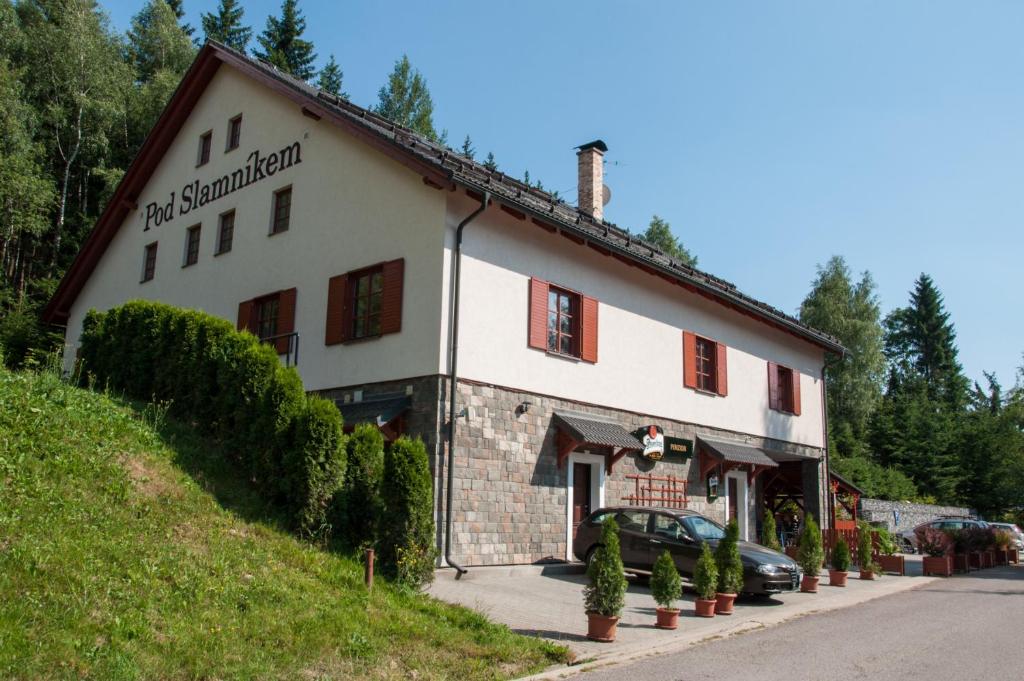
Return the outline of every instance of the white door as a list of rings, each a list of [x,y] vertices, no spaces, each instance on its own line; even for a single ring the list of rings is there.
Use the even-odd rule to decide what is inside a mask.
[[[740,540],[749,541],[748,530],[748,519],[749,515],[748,504],[748,486],[746,473],[741,471],[730,471],[725,477],[727,521],[736,518],[738,524]]]

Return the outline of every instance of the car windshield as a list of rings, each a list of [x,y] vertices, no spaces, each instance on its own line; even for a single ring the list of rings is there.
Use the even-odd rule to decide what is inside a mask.
[[[690,516],[683,520],[688,530],[693,536],[702,540],[717,540],[724,537],[724,530],[721,526],[706,518],[699,516]]]

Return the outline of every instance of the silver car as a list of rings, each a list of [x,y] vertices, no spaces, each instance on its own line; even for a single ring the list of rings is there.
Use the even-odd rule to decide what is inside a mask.
[[[1016,524],[1000,522],[990,522],[989,524],[994,530],[1008,532],[1011,536],[1013,540],[1013,546],[1019,550],[1024,551],[1024,533]]]
[[[977,527],[986,528],[990,526],[987,522],[970,518],[956,517],[946,517],[930,521],[919,525],[911,530],[904,531],[898,534],[901,547],[905,552],[914,553],[919,552],[917,532],[920,528],[930,527],[944,531],[951,530],[959,530],[971,527]]]

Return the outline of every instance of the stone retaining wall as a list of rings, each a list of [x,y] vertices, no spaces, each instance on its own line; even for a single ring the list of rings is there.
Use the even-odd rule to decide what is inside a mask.
[[[884,523],[890,532],[901,532],[910,530],[921,524],[938,518],[947,516],[976,518],[978,514],[974,510],[962,507],[932,505],[861,498],[858,505],[858,513],[861,518],[872,523]]]

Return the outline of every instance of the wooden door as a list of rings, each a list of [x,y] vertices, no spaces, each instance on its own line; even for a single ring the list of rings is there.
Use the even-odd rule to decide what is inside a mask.
[[[727,488],[728,510],[727,520],[737,519],[737,524],[739,521],[739,504],[737,479],[733,477],[727,477]]]
[[[573,536],[575,538],[578,526],[592,511],[591,488],[592,467],[589,463],[573,463],[573,507],[572,512]]]

